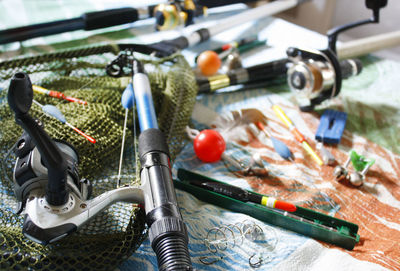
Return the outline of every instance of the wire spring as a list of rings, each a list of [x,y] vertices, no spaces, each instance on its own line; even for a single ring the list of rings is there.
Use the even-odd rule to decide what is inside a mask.
[[[213,255],[211,256],[202,256],[199,258],[200,262],[206,265],[211,265],[223,259],[223,256],[216,255],[217,253],[243,246],[243,251],[249,255],[249,265],[253,268],[257,268],[266,263],[270,262],[272,259],[271,254],[275,249],[279,240],[277,235],[274,229],[268,226],[261,227],[261,226],[252,221],[245,220],[245,221],[213,228],[208,231],[204,240],[204,244]]]

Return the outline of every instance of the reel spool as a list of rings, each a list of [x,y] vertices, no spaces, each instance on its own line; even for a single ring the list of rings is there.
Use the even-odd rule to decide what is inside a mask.
[[[320,104],[325,100],[332,98],[338,95],[341,89],[342,84],[342,80],[361,73],[362,68],[362,64],[360,60],[356,59],[348,59],[339,61],[336,55],[329,49],[323,51],[290,47],[287,51],[287,55],[293,64],[288,70],[287,75],[287,79],[290,89],[297,94],[299,104],[302,111],[312,111],[316,105]]]

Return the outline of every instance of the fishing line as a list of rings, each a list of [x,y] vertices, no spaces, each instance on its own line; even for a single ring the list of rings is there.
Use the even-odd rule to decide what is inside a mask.
[[[8,182],[12,184],[13,183],[12,178],[11,176],[11,179],[7,172],[7,169],[6,162],[11,154],[12,150],[13,152],[17,146],[18,142],[18,140],[7,152],[2,160],[2,169],[6,178]]]
[[[121,180],[120,181],[122,167],[122,163],[124,148],[126,132],[127,121],[129,109],[126,108],[125,110],[124,125],[122,139],[121,150],[120,155],[119,166],[117,180],[117,189],[118,187],[119,189]]]

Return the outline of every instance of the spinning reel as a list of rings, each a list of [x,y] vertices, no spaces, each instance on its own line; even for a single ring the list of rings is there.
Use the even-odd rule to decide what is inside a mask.
[[[143,131],[139,137],[139,156],[141,160],[141,187],[125,186],[108,191],[90,200],[91,183],[84,179],[80,180],[78,172],[78,155],[72,146],[65,142],[52,140],[44,130],[42,125],[28,114],[32,104],[33,96],[32,84],[27,74],[23,73],[16,73],[11,80],[8,95],[8,100],[10,107],[15,113],[16,122],[26,130],[16,144],[16,151],[17,159],[14,171],[14,191],[19,202],[18,213],[25,212],[25,218],[22,231],[25,236],[35,242],[45,245],[56,241],[76,231],[85,223],[112,204],[116,202],[136,203],[145,206],[147,224],[149,228],[150,241],[158,259],[160,270],[192,270],[190,258],[187,247],[188,240],[186,227],[179,212],[172,182],[168,147],[162,134],[158,129],[150,129]]]
[[[330,98],[337,96],[341,90],[342,80],[360,73],[362,69],[362,63],[357,59],[348,59],[339,61],[336,51],[336,42],[339,33],[358,26],[370,23],[379,23],[379,10],[387,5],[387,0],[366,0],[365,4],[368,8],[373,10],[373,18],[337,27],[328,32],[328,48],[325,50],[310,50],[290,47],[287,51],[287,55],[294,65],[287,71],[287,78],[290,89],[298,94],[298,102],[302,111],[312,111],[315,106]]]
[[[17,141],[15,151],[17,158],[13,174],[15,194],[19,203],[17,213],[25,212],[25,218],[22,233],[33,241],[43,244],[52,243],[70,234],[75,231],[92,217],[116,201],[125,201],[143,203],[143,192],[138,188],[126,187],[107,192],[91,200],[88,200],[91,194],[92,187],[89,181],[85,179],[80,180],[78,172],[78,155],[72,146],[66,142],[52,140],[44,130],[41,122],[32,118],[29,114],[29,110],[32,104],[33,94],[31,82],[27,74],[23,73],[16,73],[11,80],[8,96],[8,101],[11,108],[15,113],[16,122],[24,128],[24,133]]]
[[[287,51],[287,54],[294,65],[290,67],[287,73],[287,79],[290,89],[298,94],[297,96],[301,111],[312,111],[315,105],[319,104],[325,100],[332,98],[338,95],[341,89],[342,80],[361,73],[362,68],[362,64],[360,60],[356,59],[348,59],[339,61],[336,55],[329,49],[321,51],[317,50],[303,49],[290,47]]]
[[[156,29],[160,31],[175,29],[177,27],[182,26],[186,26],[190,25],[194,23],[194,18],[198,16],[205,15],[207,14],[207,7],[195,3],[191,0],[181,0],[177,1],[171,1],[167,3],[157,5],[154,9],[153,15],[156,19]]]

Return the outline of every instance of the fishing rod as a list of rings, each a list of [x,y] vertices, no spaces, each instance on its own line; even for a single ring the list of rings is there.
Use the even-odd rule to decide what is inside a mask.
[[[395,47],[400,45],[400,30],[394,31],[358,39],[346,42],[338,45],[338,49],[337,54],[338,58],[341,59],[352,58],[378,51],[386,49]]]
[[[78,164],[79,160],[77,152],[69,143],[62,141],[56,141],[50,138],[39,121],[35,120],[29,113],[33,98],[32,84],[28,75],[21,72],[14,74],[11,80],[8,95],[8,102],[10,107],[15,114],[16,122],[23,127],[24,133],[15,145],[15,153],[17,157],[13,174],[14,183],[13,187],[18,203],[18,213],[25,212],[22,231],[25,236],[33,241],[44,245],[55,242],[75,232],[92,218],[116,202],[138,203],[145,208],[150,240],[157,257],[160,270],[192,270],[187,244],[188,240],[187,230],[181,216],[177,202],[172,180],[168,147],[163,134],[158,128],[151,96],[149,81],[139,61],[133,61],[133,84],[141,131],[139,138],[139,154],[142,166],[141,171],[141,187],[125,186],[108,191],[90,200],[92,185],[88,180],[79,178]]]
[[[338,45],[339,50],[333,44],[333,40],[336,41],[338,34],[351,28],[368,23],[377,23],[379,20],[379,9],[385,6],[387,1],[379,1],[366,0],[366,6],[373,10],[374,19],[358,22],[335,28],[328,32],[329,46],[326,50],[320,50],[291,47],[287,49],[287,54],[288,58],[258,65],[258,67],[269,67],[273,72],[267,73],[263,76],[261,72],[256,76],[251,79],[249,75],[250,68],[239,69],[223,75],[218,75],[202,79],[198,79],[200,93],[212,92],[218,89],[229,86],[240,84],[252,84],[267,83],[286,75],[287,81],[290,89],[296,93],[301,111],[312,111],[315,106],[326,100],[337,96],[341,90],[342,80],[352,77],[360,73],[362,69],[362,63],[357,59],[345,59],[356,57],[379,50],[395,46],[400,44],[400,32],[396,31],[391,33],[383,34],[348,42]],[[279,68],[273,69],[277,63]]]
[[[211,7],[216,7],[238,3],[254,2],[257,0],[235,0],[219,1],[215,3],[199,0],[175,0],[155,5],[150,5],[146,7],[137,8],[125,7],[85,13],[78,17],[73,18],[35,24],[8,29],[0,31],[0,44],[23,41],[35,38],[79,30],[83,30],[88,31],[136,22],[136,21],[154,17],[156,30],[170,30],[182,26],[187,26],[193,24],[196,17],[207,15],[208,4]]]
[[[132,79],[140,127],[141,132],[139,136],[138,150],[141,163],[141,184],[146,195],[145,200],[146,221],[149,228],[150,243],[157,255],[159,270],[192,270],[191,262],[188,250],[188,239],[187,230],[180,213],[176,198],[171,172],[171,164],[168,147],[163,133],[159,130],[152,98],[149,80],[141,63],[134,58],[132,67],[133,77]]]
[[[198,94],[206,93],[210,93],[214,92],[219,89],[231,86],[242,84],[253,83],[263,81],[261,82],[266,82],[274,80],[285,77],[291,62],[287,58],[278,60],[244,68],[235,69],[225,74],[220,74],[208,77],[198,77],[196,81],[199,87]]]
[[[246,3],[257,2],[257,0],[230,0],[218,1],[196,0],[175,0],[166,2],[168,3],[155,5],[152,13],[156,20],[156,30],[162,31],[165,30],[171,30],[181,26],[186,26],[190,25],[194,23],[194,18],[201,16],[207,16],[208,9],[218,7],[240,3]]]
[[[249,21],[258,19],[267,16],[273,15],[280,12],[294,7],[309,0],[278,0],[280,1],[271,2],[226,18],[221,20],[215,25],[205,28],[201,28],[195,31],[170,40],[165,40],[150,44],[118,44],[118,48],[121,52],[118,57],[106,66],[106,71],[108,75],[115,77],[120,77],[130,72],[130,58],[128,51],[133,51],[149,55],[153,54],[158,57],[165,57],[173,54],[181,50],[198,44],[209,39],[213,36],[231,28]]]
[[[201,43],[208,40],[212,37],[235,26],[254,20],[273,15],[297,6],[310,0],[280,0],[269,3],[253,8],[232,16],[230,16],[218,21],[218,23],[209,27],[201,28],[189,33],[185,33],[182,35],[173,39],[165,40],[150,44],[118,44],[118,46],[121,51],[130,50],[145,54],[154,54],[158,57],[165,57],[173,54],[181,50]],[[120,65],[117,59],[107,67],[107,73],[112,76],[122,76],[122,68],[126,65]]]
[[[187,26],[194,23],[194,18],[206,14],[207,7],[191,0],[178,0],[154,5],[150,5],[146,7],[136,8],[125,7],[85,13],[78,17],[18,27],[0,31],[0,44],[26,40],[34,38],[46,36],[79,30],[89,31],[104,28],[130,23],[140,20],[155,17],[156,30],[170,30],[182,25]],[[228,0],[226,4],[230,4]]]
[[[119,8],[117,9],[112,9],[103,11],[89,12],[75,18],[36,24],[13,28],[0,31],[0,44],[4,44],[19,41],[25,41],[34,38],[46,36],[63,33],[71,31],[82,30],[88,31],[119,25],[135,22],[135,21],[139,20],[139,15],[144,11],[133,8]]]

